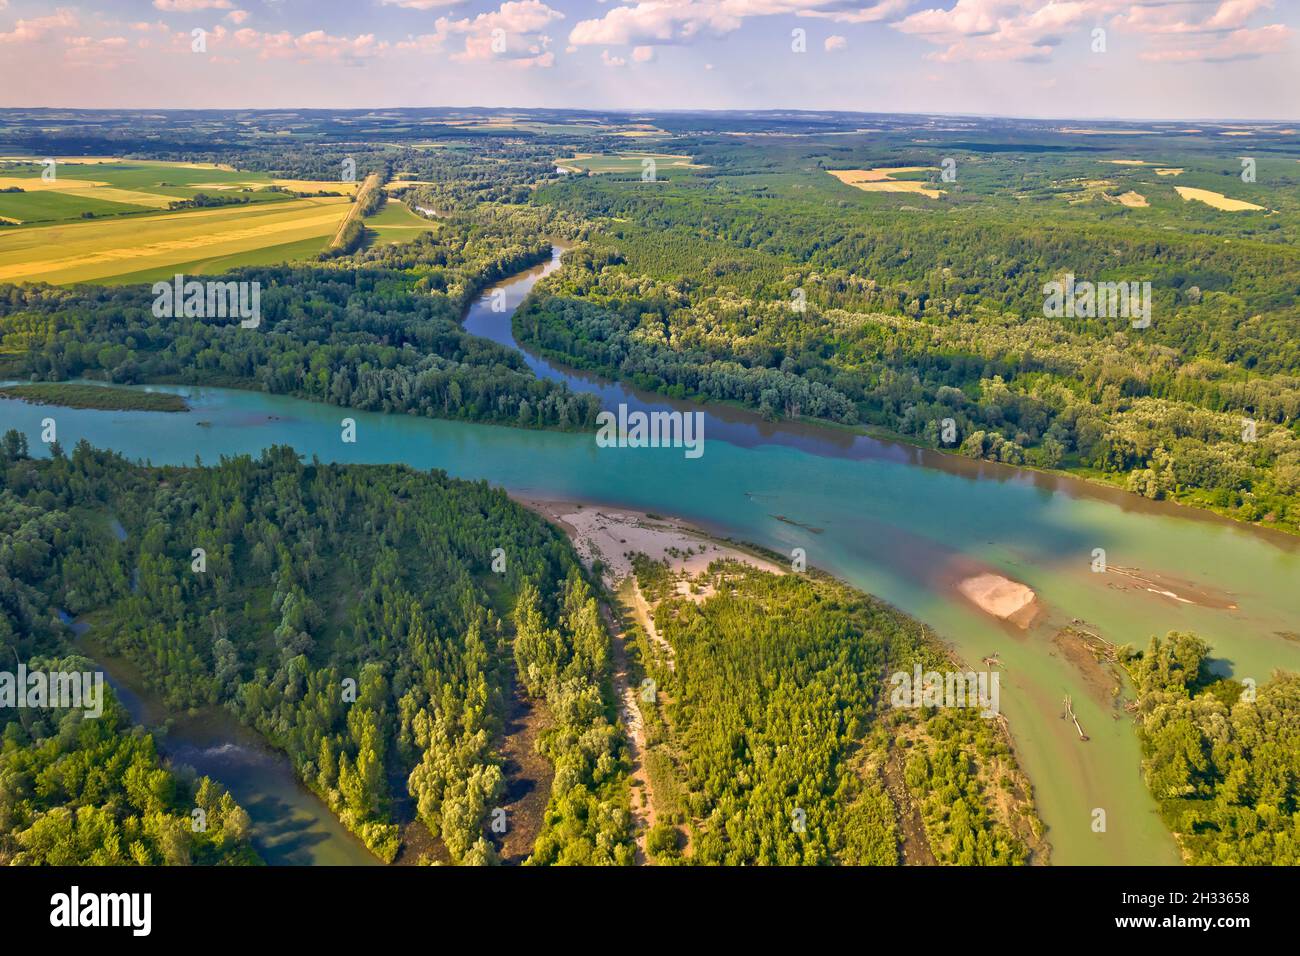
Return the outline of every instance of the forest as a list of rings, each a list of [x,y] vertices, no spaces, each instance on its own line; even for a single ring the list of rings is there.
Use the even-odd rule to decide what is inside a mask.
[[[0,558],[0,640],[17,659],[67,651],[70,635],[54,609],[85,619],[107,650],[132,662],[173,709],[223,705],[290,757],[299,776],[380,859],[390,861],[400,850],[403,824],[397,808],[411,798],[418,822],[437,838],[449,863],[494,863],[498,851],[485,824],[505,785],[499,752],[504,700],[518,678],[554,715],[540,746],[556,768],[546,820],[533,863],[626,863],[630,858],[624,742],[610,699],[607,639],[568,543],[545,523],[488,486],[406,468],[307,464],[282,447],[205,468],[145,468],[79,443],[69,456],[55,446],[51,459],[31,459],[22,435],[10,431],[0,443],[0,519],[7,530]],[[134,859],[217,859],[241,851],[239,813],[204,783],[199,794],[231,819],[228,842],[219,828],[189,850],[171,846],[169,815],[184,789],[158,763],[149,738],[132,731],[115,710],[113,720],[79,722],[73,714],[52,726],[7,724],[4,802],[11,840],[24,847],[27,829],[48,827],[51,856],[72,826],[86,856],[131,853]],[[107,754],[145,775],[145,791],[129,792],[117,820],[100,823],[94,806],[114,802],[78,765]],[[39,782],[63,774],[69,782],[60,790]],[[108,529],[115,517],[127,534],[120,542]],[[131,787],[136,774],[123,771],[119,785]]]
[[[1278,672],[1259,685],[1216,676],[1209,668],[1210,647],[1193,633],[1170,632],[1164,637],[1153,636],[1144,652],[1130,654],[1126,665],[1138,693],[1137,708],[1145,780],[1160,805],[1162,817],[1176,836],[1187,863],[1203,865],[1300,865],[1300,674]]]
[[[654,625],[671,656],[639,626],[631,629],[639,669],[654,682],[653,700],[640,704],[647,723],[647,760],[660,808],[659,823],[648,839],[657,862],[738,865],[894,865],[903,861],[901,815],[916,807],[932,862],[966,865],[1011,865],[1045,861],[1047,853],[1028,782],[1018,768],[1003,726],[968,709],[934,707],[901,710],[890,705],[886,676],[913,668],[953,670],[957,664],[923,625],[881,602],[821,575],[773,574],[733,562],[716,562],[692,586],[708,595],[700,602],[678,595],[664,566],[641,558],[636,565],[638,585],[655,602]],[[993,795],[1000,790],[1012,796],[1009,813]]]

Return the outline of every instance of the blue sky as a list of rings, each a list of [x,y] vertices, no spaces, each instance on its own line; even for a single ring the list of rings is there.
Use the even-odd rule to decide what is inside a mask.
[[[1298,118],[1300,0],[672,0],[495,0],[107,0],[79,3],[0,0],[0,106],[203,107],[533,106],[644,110],[704,108],[807,108],[1093,118],[1290,119]]]

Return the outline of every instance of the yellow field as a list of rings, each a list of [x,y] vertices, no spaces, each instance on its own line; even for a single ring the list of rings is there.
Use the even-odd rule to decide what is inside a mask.
[[[315,181],[284,179],[276,179],[271,181],[276,185],[292,191],[303,192],[331,192],[349,195],[356,192],[359,182],[325,181]]]
[[[129,160],[117,157],[57,156],[53,157],[59,166],[70,165],[94,165],[128,163],[139,164],[147,161]],[[235,168],[227,164],[221,164],[148,160],[147,165],[168,166],[177,168],[200,169],[214,169],[232,172]],[[41,163],[47,156],[0,156],[0,162]]]
[[[1126,207],[1148,207],[1149,203],[1144,196],[1135,191],[1129,191],[1117,197],[1119,202]]]
[[[1162,176],[1176,176],[1180,175],[1185,171],[1184,168],[1161,168],[1156,170],[1157,175]]]
[[[894,174],[930,170],[936,167],[896,167],[865,170],[828,170],[829,174],[845,184],[865,191],[884,192],[905,192],[923,195],[933,200],[942,197],[942,191],[934,188],[925,182],[919,181],[895,180],[891,178]]]
[[[141,191],[117,188],[100,181],[73,179],[59,177],[52,181],[46,181],[38,178],[0,177],[0,189],[16,186],[28,192],[53,191],[75,196],[164,209],[178,198]]]
[[[225,256],[321,237],[323,247],[353,205],[343,197],[319,197],[272,203],[197,210],[122,220],[103,220],[69,223],[0,233],[0,281],[44,281],[56,284],[91,281],[212,257]]]
[[[1220,193],[1192,187],[1176,186],[1176,191],[1186,201],[1196,200],[1207,204],[1216,209],[1224,211],[1235,211],[1262,210],[1266,207],[1239,200],[1231,199]]]

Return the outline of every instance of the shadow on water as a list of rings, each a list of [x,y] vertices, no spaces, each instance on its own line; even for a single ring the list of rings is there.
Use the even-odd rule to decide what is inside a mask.
[[[152,729],[161,752],[180,773],[187,767],[199,776],[208,776],[225,786],[250,816],[253,845],[264,860],[272,865],[376,865],[380,862],[331,813],[321,800],[299,782],[286,755],[269,747],[256,732],[241,724],[231,713],[216,707],[203,707],[185,713],[172,709],[148,688],[137,668],[125,659],[113,655],[88,635],[89,626],[59,611],[60,618],[78,634],[74,647],[102,667],[106,680],[134,722]]]

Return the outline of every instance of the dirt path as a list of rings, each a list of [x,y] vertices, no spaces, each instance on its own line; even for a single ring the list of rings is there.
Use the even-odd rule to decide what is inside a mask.
[[[506,811],[507,831],[499,838],[498,848],[502,861],[510,865],[519,865],[530,855],[543,822],[555,770],[548,760],[536,750],[537,737],[551,724],[544,703],[528,699],[518,679],[512,679],[513,693],[509,700],[503,738],[500,747],[506,784],[500,807]]]
[[[341,247],[345,230],[354,219],[364,218],[360,211],[365,203],[381,186],[381,175],[376,172],[368,175],[359,188],[354,201],[347,214],[339,224],[335,234],[329,245],[328,249],[336,249]]]
[[[632,686],[629,671],[625,633],[608,606],[601,602],[601,613],[611,637],[614,669],[613,676],[615,692],[620,702],[620,715],[628,734],[631,770],[630,803],[634,822],[637,865],[645,865],[648,861],[646,850],[646,835],[656,822],[654,793],[652,785],[644,764],[645,741],[644,724],[639,705],[636,688]]]
[[[937,865],[936,860],[929,845],[920,811],[908,790],[904,781],[903,758],[901,752],[894,751],[884,762],[883,775],[886,789],[897,810],[902,840],[903,865]]]
[[[652,612],[634,576],[628,578],[624,587],[619,592],[626,595],[629,599],[636,621],[655,644],[665,652],[667,665],[670,670],[675,670],[675,660],[674,651],[670,643],[659,634],[654,623]]]

